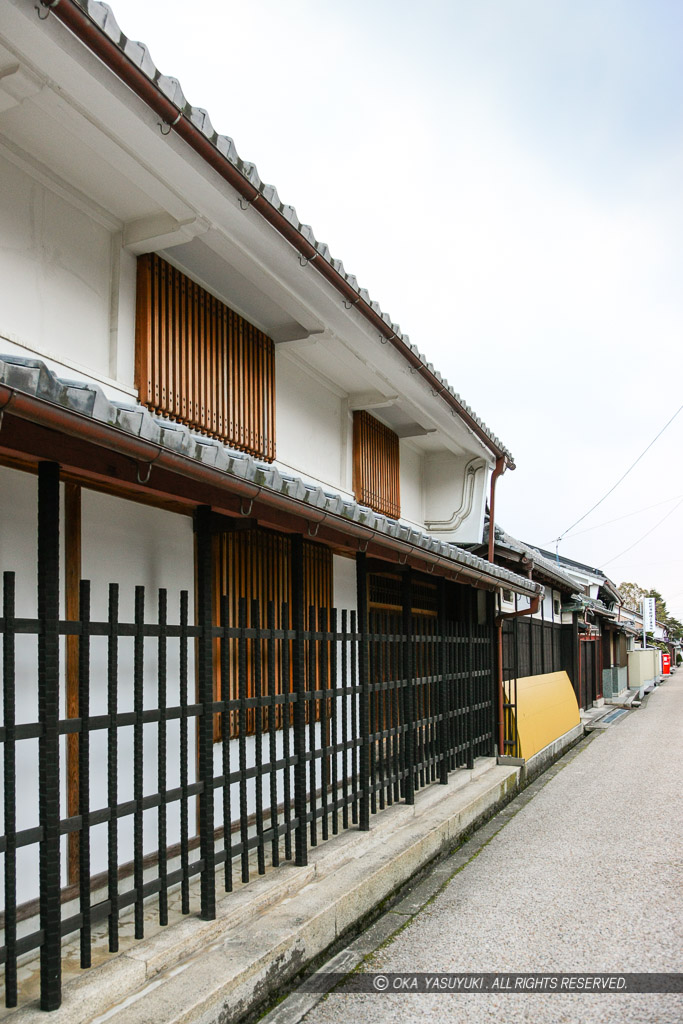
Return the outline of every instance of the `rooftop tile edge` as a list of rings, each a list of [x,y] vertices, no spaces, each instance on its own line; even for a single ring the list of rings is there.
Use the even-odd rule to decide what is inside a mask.
[[[40,359],[0,353],[0,384],[75,413],[94,419],[172,452],[200,462],[237,479],[247,480],[270,491],[283,494],[301,503],[366,526],[379,534],[397,538],[433,554],[446,558],[454,564],[481,573],[524,592],[541,593],[544,587],[500,566],[496,566],[452,543],[440,540],[397,520],[392,520],[370,509],[295,476],[283,475],[278,468],[231,448],[219,441],[193,432],[185,425],[156,417],[140,403],[120,403],[109,400],[98,386],[85,380],[60,378]]]

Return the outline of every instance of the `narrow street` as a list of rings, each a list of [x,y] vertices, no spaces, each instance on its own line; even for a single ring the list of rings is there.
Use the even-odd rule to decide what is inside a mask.
[[[514,815],[504,811],[485,828],[491,839],[484,845],[474,837],[473,854],[461,870],[451,857],[451,867],[456,872],[439,893],[359,966],[363,972],[676,972],[682,971],[683,813],[680,792],[683,763],[683,671],[648,696],[642,708],[623,715],[602,734],[593,734],[536,784],[537,792]],[[294,994],[266,1019],[290,1024],[303,1017],[307,1024],[345,1024],[349,1021],[479,1021],[595,1022],[678,1024],[683,1018],[683,994],[556,993],[348,994],[333,992],[311,1007]],[[396,930],[401,925],[401,904],[384,917],[396,913]]]

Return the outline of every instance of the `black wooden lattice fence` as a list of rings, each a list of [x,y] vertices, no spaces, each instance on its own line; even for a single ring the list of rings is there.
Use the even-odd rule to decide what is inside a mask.
[[[120,915],[133,910],[136,938],[142,938],[150,899],[156,900],[160,925],[168,922],[168,891],[180,887],[183,914],[190,912],[190,882],[200,876],[202,917],[215,917],[216,879],[230,892],[236,865],[242,880],[288,859],[305,865],[308,848],[353,825],[368,829],[370,816],[397,800],[413,801],[415,790],[434,782],[447,783],[448,773],[494,751],[494,670],[491,626],[446,623],[442,616],[434,633],[416,633],[409,612],[396,629],[369,613],[362,594],[364,556],[359,556],[359,612],[327,610],[304,612],[296,598],[302,591],[294,567],[292,629],[275,629],[274,622],[289,622],[288,609],[241,605],[237,627],[215,626],[201,561],[209,555],[199,537],[197,623],[190,624],[187,591],[170,598],[164,589],[151,600],[143,587],[135,588],[132,621],[122,621],[119,585],[108,586],[108,616],[98,622],[91,617],[91,584],[81,581],[78,621],[58,619],[58,565],[42,550],[38,618],[18,618],[15,613],[15,574],[4,573],[1,624],[3,652],[3,698],[4,834],[0,839],[4,863],[4,945],[0,948],[8,1006],[17,1005],[17,958],[41,950],[41,1006],[53,1010],[61,1001],[61,941],[79,932],[81,966],[90,966],[94,925],[107,921],[110,951],[118,950]],[[40,852],[38,928],[18,934],[17,853],[36,846]],[[31,742],[38,750],[38,821],[29,828],[17,828],[17,797],[31,782],[17,776],[18,758]],[[61,718],[61,637],[78,636],[79,718]],[[17,693],[26,690],[25,666],[16,649],[29,638],[38,646],[38,713],[31,722],[17,717]],[[78,735],[78,814],[61,813],[64,735]],[[63,916],[62,837],[78,834],[77,912]],[[227,680],[229,642],[238,644],[238,673],[214,700],[213,662],[217,638]],[[106,831],[106,880],[94,884],[93,837],[97,829]],[[132,768],[132,791],[123,792],[123,768]],[[131,832],[132,863],[129,868],[122,840]],[[214,744],[213,715],[221,715],[220,743]],[[55,480],[43,472],[41,479],[55,498]],[[156,674],[150,703],[150,653]],[[94,801],[96,776],[106,800]],[[150,861],[149,811],[155,814]],[[143,738],[155,730],[152,755]],[[43,547],[53,540],[44,522]]]

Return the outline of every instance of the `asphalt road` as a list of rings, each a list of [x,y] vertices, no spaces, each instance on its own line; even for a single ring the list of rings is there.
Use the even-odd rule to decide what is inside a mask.
[[[501,829],[400,932],[366,959],[362,972],[543,972],[674,973],[683,971],[683,669],[654,691],[644,706],[621,717],[604,733],[567,755],[562,767],[514,816],[501,819]],[[498,1024],[584,1022],[679,1024],[683,1021],[683,993],[488,992],[389,993],[330,993],[305,1015],[305,1024],[348,1024],[352,1022],[494,1022]]]

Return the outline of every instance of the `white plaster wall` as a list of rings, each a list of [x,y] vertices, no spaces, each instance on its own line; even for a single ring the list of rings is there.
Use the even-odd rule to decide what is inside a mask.
[[[355,610],[357,606],[356,577],[356,564],[354,558],[333,555],[333,597],[334,607],[340,610],[344,609]]]
[[[167,588],[168,622],[178,624],[180,591],[188,591],[189,622],[194,623],[194,542],[191,518],[85,489],[82,493],[82,577],[92,581],[91,620],[106,621],[109,583],[119,583],[119,621],[134,622],[135,586],[145,586],[145,621],[158,622],[158,589]],[[107,637],[96,637],[91,640],[91,715],[107,713]],[[91,809],[107,807],[107,736],[105,730],[91,736]],[[118,648],[118,711],[133,711],[133,637],[120,638]],[[118,801],[133,800],[133,727],[118,729]],[[145,795],[158,792],[158,725],[148,722],[143,729],[143,774]],[[158,708],[158,640],[149,637],[144,645],[143,701],[146,708]],[[178,638],[167,640],[166,704],[170,707],[180,703],[180,651]],[[167,789],[180,786],[180,726],[177,720],[167,723]],[[119,822],[119,863],[124,863],[133,857],[133,817],[128,815]],[[94,873],[106,868],[106,827],[97,825],[92,834],[92,869]],[[144,852],[157,850],[157,810],[144,812]],[[168,844],[179,842],[179,802],[168,804]],[[188,774],[191,782],[195,777],[195,719],[188,720]],[[195,702],[194,642],[188,642],[188,702]],[[190,802],[190,834],[194,832],[194,800]]]
[[[544,597],[540,603],[538,611],[534,617],[539,619],[543,618],[545,622],[553,622],[553,599],[554,593],[550,588],[546,586]]]
[[[16,617],[34,618],[37,614],[37,476],[0,466],[0,573],[11,572],[16,573]],[[28,635],[17,635],[15,639],[15,691],[17,723],[36,723],[38,718],[37,668],[37,637]],[[30,738],[16,743],[16,774],[18,791],[16,822],[18,831],[38,825],[38,743]],[[36,895],[38,882],[38,846],[30,846],[17,849],[17,892],[19,901]],[[0,817],[4,833],[4,808],[0,806]],[[0,777],[4,791],[3,765],[0,761]],[[4,669],[0,663],[0,676]]]
[[[342,421],[342,399],[318,380],[306,373],[303,367],[294,363],[276,348],[276,395],[277,463],[308,477],[312,477],[338,490],[343,487],[342,474],[342,426],[347,429],[346,418]]]
[[[37,475],[0,466],[0,573],[11,571],[16,572],[16,615],[22,617],[31,617],[37,615]]]
[[[168,622],[178,623],[179,590],[188,589],[190,624],[194,621],[194,563],[192,524],[189,518],[84,489],[82,493],[82,576],[92,582],[91,621],[106,621],[109,583],[119,584],[119,621],[133,622],[135,585],[146,587],[146,622],[157,622],[158,587],[168,590]],[[31,618],[36,615],[37,478],[31,474],[0,468],[0,569],[16,570],[18,587],[17,613]],[[38,742],[28,739],[17,744],[17,774],[21,788],[17,823],[20,830],[38,823]],[[37,721],[37,638],[20,635],[17,639],[17,721]],[[91,638],[91,715],[107,714],[107,637]],[[107,732],[91,733],[91,810],[107,807]],[[133,710],[133,637],[121,637],[117,652],[119,713]],[[334,603],[339,610],[356,607],[355,560],[334,555]],[[133,799],[133,727],[118,729],[118,801]],[[158,792],[158,725],[150,722],[143,729],[143,774],[145,795]],[[18,852],[18,901],[34,898],[38,890],[38,847],[33,845]],[[158,640],[149,638],[144,645],[143,696],[145,708],[158,707]],[[167,789],[180,785],[180,723],[172,721],[167,724]],[[167,706],[179,704],[179,640],[167,640]],[[230,787],[231,819],[239,818],[240,797],[246,801],[248,815],[256,812],[257,785],[252,777],[241,792],[237,782]],[[105,870],[107,858],[107,825],[97,825],[91,830],[92,874]],[[259,757],[257,736],[246,736],[242,753],[247,767],[270,761],[271,737],[264,731]],[[239,740],[228,743],[226,765],[221,743],[214,746],[215,774],[238,771],[240,760]],[[133,859],[133,822],[130,815],[119,820],[119,863]],[[349,736],[354,718],[350,694],[336,699],[338,742],[342,741],[344,718]],[[157,850],[157,811],[147,810],[143,821],[145,853]],[[294,753],[292,730],[278,730],[275,736],[275,758]],[[195,719],[188,722],[188,777],[191,783],[196,777]],[[168,844],[179,842],[179,804],[168,805]],[[194,643],[188,645],[188,700],[193,704],[195,691]],[[60,763],[63,817],[66,813],[66,749],[62,740]],[[266,819],[271,796],[271,776],[267,771],[261,783],[263,809]],[[281,803],[285,796],[285,768],[279,767],[274,780],[276,800]],[[338,779],[351,772],[351,755],[337,755]],[[223,822],[223,791],[215,793],[216,826]],[[191,798],[189,812],[190,835],[195,831],[195,800]],[[62,844],[62,882],[66,884],[66,838]],[[314,724],[314,745],[321,747],[321,724]],[[62,660],[62,717],[64,713],[64,665]],[[320,760],[316,764],[316,785],[320,785]],[[341,674],[341,649],[338,644],[338,670]],[[290,790],[293,794],[293,776],[289,768]]]
[[[442,539],[459,543],[478,543],[482,541],[485,504],[485,496],[488,470],[482,459],[472,460],[470,456],[458,457],[451,453],[445,452],[432,454],[424,460],[424,520],[431,534]]]
[[[400,493],[401,519],[407,520],[424,529],[423,478],[422,459],[420,453],[408,442],[400,441]]]
[[[146,621],[156,623],[158,587],[168,588],[168,622],[179,622],[179,590],[188,589],[189,621],[194,622],[194,564],[192,522],[188,518],[83,489],[82,494],[82,576],[92,581],[91,620],[106,620],[108,584],[115,581],[120,587],[119,620],[133,622],[135,584],[146,586]],[[24,617],[36,616],[37,510],[37,476],[0,467],[0,570],[17,572],[17,615]],[[30,828],[38,824],[38,741],[21,739],[16,746],[18,788],[17,829]],[[37,722],[37,638],[20,634],[16,639],[16,697],[18,722]],[[107,734],[103,730],[91,733],[90,794],[92,811],[107,806]],[[92,637],[90,665],[91,715],[107,713],[107,638]],[[118,712],[133,711],[133,638],[124,637],[118,643]],[[118,801],[133,798],[133,728],[118,729]],[[38,847],[31,846],[18,849],[17,896],[19,903],[36,896],[38,884]],[[144,725],[143,777],[145,794],[157,792],[158,726],[153,723]],[[158,707],[158,640],[147,639],[144,650],[144,706]],[[179,704],[179,640],[168,639],[166,705]],[[168,765],[167,788],[180,784],[179,744],[180,730],[178,721],[167,724]],[[107,825],[97,825],[92,830],[92,874],[105,870],[107,859]],[[132,859],[132,818],[124,817],[119,826],[119,863]],[[147,853],[157,848],[157,811],[144,812],[144,848]],[[168,806],[168,843],[179,841],[179,804]],[[60,740],[61,814],[66,817],[66,744]],[[188,723],[188,774],[191,782],[195,777],[195,720]],[[188,643],[188,703],[195,700],[194,643]],[[65,716],[65,659],[62,639],[60,716]],[[62,884],[66,884],[66,837],[62,842]],[[61,615],[64,611],[63,587],[64,569],[62,544],[61,571]],[[194,801],[190,801],[190,831],[194,832]]]
[[[60,355],[91,370],[96,374],[108,376],[110,372],[109,350],[112,258],[112,238],[108,229],[66,198],[32,178],[4,157],[0,155],[0,277],[3,283],[3,301],[0,310],[0,334],[54,355]]]

